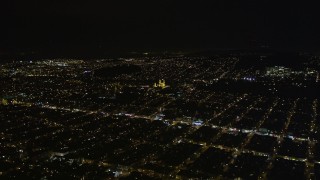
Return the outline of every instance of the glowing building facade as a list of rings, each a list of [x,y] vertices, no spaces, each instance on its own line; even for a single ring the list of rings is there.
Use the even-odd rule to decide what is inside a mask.
[[[159,80],[158,84],[156,83],[154,83],[153,87],[156,87],[154,88],[159,87],[163,89],[166,87],[166,84],[164,79],[160,80]]]

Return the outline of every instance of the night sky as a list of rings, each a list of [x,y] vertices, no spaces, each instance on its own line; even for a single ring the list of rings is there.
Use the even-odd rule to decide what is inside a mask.
[[[30,1],[18,2],[12,1],[2,2],[1,9],[2,19],[1,26],[1,51],[21,49],[92,49],[96,48],[109,49],[132,49],[159,48],[167,49],[174,48],[250,48],[260,46],[269,46],[279,48],[287,48],[318,49],[320,41],[320,12],[317,5],[306,1],[281,3],[264,0],[240,1],[223,0],[215,1],[195,1],[191,2],[167,0],[151,1],[133,1],[109,0],[101,2],[80,1]]]

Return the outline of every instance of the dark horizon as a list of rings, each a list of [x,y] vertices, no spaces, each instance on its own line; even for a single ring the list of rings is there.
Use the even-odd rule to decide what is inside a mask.
[[[156,49],[165,50],[179,49],[183,50],[194,49],[245,49],[270,47],[274,49],[310,50],[318,52],[320,39],[319,13],[315,5],[311,3],[271,3],[265,0],[257,2],[252,1],[240,2],[223,1],[187,3],[174,1],[141,2],[99,2],[91,3],[83,1],[72,1],[62,3],[56,2],[49,2],[31,1],[18,3],[13,1],[4,3],[2,29],[0,49],[2,53],[11,52],[32,51],[57,52],[65,50],[76,51],[86,50],[91,51],[96,49],[114,51],[125,50],[130,51],[135,49],[140,50]]]

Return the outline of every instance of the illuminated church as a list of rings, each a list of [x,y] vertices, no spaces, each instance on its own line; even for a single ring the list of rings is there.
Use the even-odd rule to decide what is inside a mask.
[[[158,84],[156,83],[155,82],[153,86],[154,88],[159,87],[163,89],[166,88],[165,80],[163,79],[158,81],[160,82]]]

